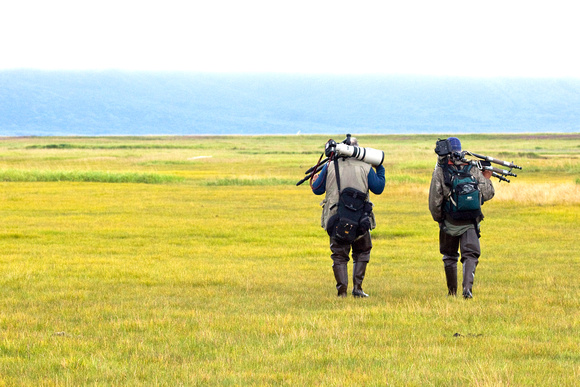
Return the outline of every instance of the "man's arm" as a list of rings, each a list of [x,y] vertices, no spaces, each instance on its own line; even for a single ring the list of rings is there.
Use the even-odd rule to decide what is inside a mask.
[[[328,163],[322,168],[318,176],[312,185],[312,189],[313,193],[317,195],[321,195],[325,193],[327,171],[327,169]]]
[[[484,202],[492,199],[495,194],[495,190],[492,183],[490,179],[491,177],[491,171],[481,171],[475,168],[474,175],[478,182],[479,188]]]
[[[368,182],[369,190],[375,194],[378,195],[382,193],[384,189],[385,185],[385,170],[384,166],[380,165],[380,166],[376,167],[376,172],[372,167],[369,171],[368,178]]]
[[[443,214],[442,207],[444,200],[443,183],[443,172],[440,167],[436,167],[433,173],[429,193],[429,209],[434,220],[439,223],[443,222],[444,218]]]

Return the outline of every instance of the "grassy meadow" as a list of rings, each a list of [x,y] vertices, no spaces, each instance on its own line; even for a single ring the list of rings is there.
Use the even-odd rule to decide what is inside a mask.
[[[319,157],[329,136],[0,138],[0,385],[183,385],[466,386],[578,386],[580,379],[580,135],[461,135],[464,149],[516,162],[524,168],[510,184],[494,182],[497,196],[483,207],[486,218],[482,225],[482,254],[475,278],[474,299],[448,298],[438,242],[438,228],[429,215],[427,198],[437,135],[359,136],[360,145],[384,150],[387,181],[383,195],[372,195],[378,226],[372,233],[374,246],[363,287],[369,299],[337,299],[327,237],[320,225],[320,197],[312,194],[307,184],[294,186]]]

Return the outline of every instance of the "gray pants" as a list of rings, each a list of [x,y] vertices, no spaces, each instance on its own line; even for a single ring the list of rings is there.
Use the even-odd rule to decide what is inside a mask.
[[[457,262],[459,258],[458,250],[460,249],[461,255],[461,262],[463,265],[463,290],[468,290],[471,292],[473,286],[475,271],[481,251],[480,250],[480,243],[475,229],[471,228],[460,236],[453,236],[449,235],[442,230],[440,230],[439,240],[440,244],[440,253],[443,254],[443,260],[446,273],[450,270],[457,271]]]
[[[352,258],[354,262],[369,262],[370,258],[370,254],[372,247],[372,243],[369,231],[361,237],[355,240],[352,244],[341,244],[335,238],[330,238],[330,243],[331,257],[335,265],[338,264],[345,264],[350,260],[349,255],[352,246]]]

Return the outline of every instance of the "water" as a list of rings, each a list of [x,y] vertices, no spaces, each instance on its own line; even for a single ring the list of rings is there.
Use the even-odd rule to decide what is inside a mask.
[[[217,74],[118,72],[50,72],[19,70],[0,72],[0,136],[123,135],[200,135],[323,134],[480,133],[580,132],[580,79],[533,79],[425,77],[249,74]]]

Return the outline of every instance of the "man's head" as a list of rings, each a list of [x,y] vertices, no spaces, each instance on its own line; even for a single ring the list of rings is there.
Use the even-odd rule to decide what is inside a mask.
[[[351,137],[350,140],[350,145],[353,146],[359,146],[358,143],[358,141],[356,137]]]
[[[451,151],[454,152],[461,152],[462,148],[461,147],[461,143],[459,139],[455,137],[450,137],[446,140],[448,140],[451,146]]]

